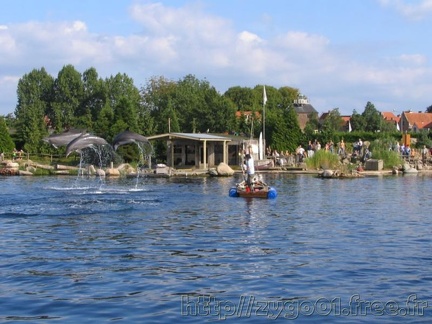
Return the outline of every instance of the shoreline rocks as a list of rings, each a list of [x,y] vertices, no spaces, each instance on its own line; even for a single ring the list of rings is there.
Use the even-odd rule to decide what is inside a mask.
[[[333,170],[327,169],[318,173],[318,177],[323,178],[328,178],[326,179],[333,178],[357,178],[364,177],[364,175],[354,170],[351,171],[351,173],[346,173],[342,172],[339,170]]]
[[[14,162],[10,160],[5,160],[1,162],[0,175],[6,175],[8,176],[19,175],[19,163]]]
[[[29,160],[23,161],[17,161],[5,160],[0,163],[0,175],[9,176],[19,175],[23,176],[42,175],[72,175],[81,174],[90,176],[109,177],[135,177],[139,175],[150,177],[193,176],[204,176],[227,177],[232,176],[237,173],[241,173],[241,170],[235,170],[225,163],[220,163],[216,168],[204,169],[174,169],[165,165],[159,165],[155,168],[138,170],[127,163],[123,163],[116,167],[112,164],[106,168],[100,169],[92,165],[76,166],[72,166],[57,164],[55,166],[36,163]],[[407,163],[405,165],[395,166],[389,170],[370,171],[368,170],[351,170],[347,172],[343,172],[339,169],[333,170],[329,169],[323,170],[311,170],[296,168],[288,169],[282,167],[256,170],[256,173],[279,173],[302,174],[314,174],[321,178],[358,178],[366,176],[407,174],[432,173],[432,168],[429,166],[424,166],[418,167],[418,165],[413,166]],[[40,172],[40,170],[46,170],[46,172]]]

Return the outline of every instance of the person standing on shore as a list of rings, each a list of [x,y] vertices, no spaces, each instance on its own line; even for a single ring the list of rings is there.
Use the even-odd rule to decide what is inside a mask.
[[[421,150],[422,160],[423,164],[426,164],[428,155],[428,151],[429,151],[426,146],[427,145],[423,145],[423,149]]]
[[[314,146],[310,140],[307,147],[307,157],[311,158],[313,156],[314,152]]]

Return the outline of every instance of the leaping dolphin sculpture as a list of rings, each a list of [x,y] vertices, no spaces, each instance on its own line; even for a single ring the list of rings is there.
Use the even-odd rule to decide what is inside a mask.
[[[73,140],[67,145],[66,152],[66,157],[71,153],[77,151],[75,152],[80,152],[81,150],[85,148],[90,147],[97,145],[109,145],[107,141],[104,139],[100,137],[94,135],[88,134],[83,134],[82,136],[78,137]]]
[[[119,146],[131,143],[149,143],[148,139],[144,136],[134,132],[127,130],[115,136],[114,140],[113,141],[113,147],[115,151],[116,151]]]
[[[63,146],[66,146],[72,141],[76,138],[86,134],[86,131],[81,129],[72,129],[59,134],[51,134],[50,136],[43,138],[43,140],[56,148]]]

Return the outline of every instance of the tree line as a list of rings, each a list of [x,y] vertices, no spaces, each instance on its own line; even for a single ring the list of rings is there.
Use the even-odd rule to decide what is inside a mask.
[[[298,145],[314,137],[320,136],[323,141],[341,131],[344,123],[337,108],[333,109],[324,123],[320,124],[317,116],[309,116],[309,121],[302,133],[293,104],[300,94],[298,89],[286,86],[279,88],[265,86],[267,101],[264,106],[263,97],[264,85],[258,85],[253,88],[234,86],[221,95],[207,80],[200,80],[190,74],[178,80],[170,80],[161,76],[152,77],[140,88],[136,87],[132,78],[122,73],[102,79],[94,67],[90,68],[81,73],[71,65],[65,65],[54,78],[44,68],[34,69],[19,80],[17,88],[17,103],[14,114],[0,119],[0,129],[6,125],[13,130],[13,141],[7,139],[9,132],[1,132],[0,150],[7,151],[15,147],[31,153],[53,153],[53,148],[41,140],[51,133],[59,133],[72,128],[84,129],[106,139],[109,143],[115,135],[127,129],[147,136],[169,132],[202,132],[236,134],[257,137],[262,129],[262,117],[265,112],[265,129],[267,144],[278,150],[288,150],[293,152]],[[363,113],[359,114],[354,110],[351,120],[353,131],[383,132],[391,131],[383,121],[379,112],[369,101]],[[243,115],[247,111],[254,112],[249,115]]]
[[[200,80],[190,74],[179,80],[170,80],[160,76],[150,78],[140,89],[135,86],[132,78],[123,73],[103,79],[99,76],[95,68],[90,68],[81,73],[71,65],[66,65],[61,69],[56,77],[51,76],[44,68],[34,69],[19,80],[17,88],[17,104],[13,116],[6,116],[7,126],[13,130],[13,141],[15,146],[27,152],[38,153],[53,153],[53,148],[41,140],[51,133],[59,133],[72,128],[84,129],[110,141],[117,134],[127,129],[147,136],[169,132],[202,132],[240,134],[248,137],[257,136],[262,128],[263,86],[258,84],[255,88],[232,87],[222,95],[207,80]],[[267,105],[266,128],[270,138],[275,137],[271,142],[282,144],[293,139],[283,133],[294,128],[286,122],[287,108],[298,95],[298,90],[290,87],[277,88],[267,87],[268,99]],[[236,118],[236,111],[252,111],[258,113],[246,118],[242,115]],[[2,146],[1,151],[10,150],[10,143]],[[295,132],[301,134],[298,123],[294,123]],[[291,118],[296,121],[294,117],[291,111]]]

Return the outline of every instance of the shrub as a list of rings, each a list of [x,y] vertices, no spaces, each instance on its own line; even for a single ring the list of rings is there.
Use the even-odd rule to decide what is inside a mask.
[[[322,150],[317,150],[312,157],[306,159],[306,164],[308,168],[313,169],[317,169],[321,168],[326,169],[333,169],[339,167],[339,156],[328,151]]]
[[[385,169],[389,169],[393,167],[398,165],[403,164],[403,162],[398,152],[394,151],[390,149],[391,145],[391,140],[387,139],[383,139],[381,140],[376,140],[371,143],[372,158],[375,159],[383,160],[383,166]]]

